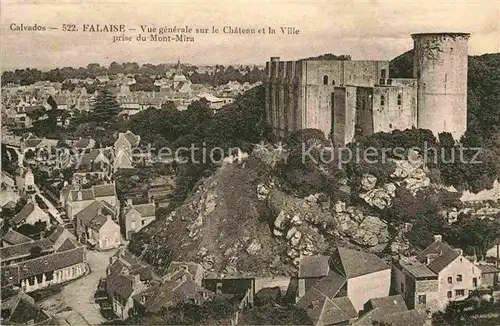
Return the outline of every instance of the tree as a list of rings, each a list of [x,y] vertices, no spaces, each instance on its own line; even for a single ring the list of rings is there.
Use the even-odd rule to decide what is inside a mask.
[[[102,88],[98,93],[94,101],[93,106],[93,110],[90,117],[93,121],[97,122],[98,126],[106,127],[115,122],[116,122],[120,110],[120,106],[115,97],[107,88]]]

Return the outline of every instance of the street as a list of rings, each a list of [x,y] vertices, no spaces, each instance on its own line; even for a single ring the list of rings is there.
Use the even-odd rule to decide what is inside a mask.
[[[87,261],[91,270],[90,274],[63,287],[61,292],[40,302],[40,306],[49,313],[54,315],[70,308],[76,312],[86,320],[90,325],[98,325],[105,321],[99,310],[99,305],[94,302],[94,294],[97,288],[100,278],[106,276],[106,268],[110,257],[114,254],[115,250],[105,252],[87,251]]]

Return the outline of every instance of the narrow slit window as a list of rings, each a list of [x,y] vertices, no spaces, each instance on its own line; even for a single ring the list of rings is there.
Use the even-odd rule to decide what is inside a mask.
[[[397,105],[402,105],[402,96],[403,95],[399,94],[397,96]]]
[[[380,105],[383,106],[385,105],[385,96],[383,95],[381,95],[380,100]]]
[[[323,77],[323,83],[324,85],[328,85],[328,77],[329,76],[325,75]]]

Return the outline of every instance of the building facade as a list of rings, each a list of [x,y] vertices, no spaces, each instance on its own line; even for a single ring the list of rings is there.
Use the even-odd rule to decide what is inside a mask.
[[[466,130],[467,40],[470,34],[460,33],[444,33],[440,34],[413,34],[414,44],[414,78],[389,78],[389,61],[314,60],[280,61],[280,57],[274,57],[266,64],[267,76],[265,101],[267,122],[272,126],[275,134],[282,137],[298,130],[311,128],[320,130],[336,144],[343,145],[352,141],[355,135],[368,135],[378,132],[389,132],[396,129],[423,128],[432,130],[436,134],[442,132],[451,132],[455,138],[460,138]]]

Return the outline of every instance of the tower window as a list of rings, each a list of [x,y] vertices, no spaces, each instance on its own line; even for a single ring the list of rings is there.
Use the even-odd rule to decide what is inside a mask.
[[[328,77],[329,76],[325,75],[323,77],[323,83],[324,85],[328,85]]]
[[[383,106],[385,105],[385,96],[383,95],[381,95],[380,100],[380,105]]]
[[[381,79],[386,79],[386,69],[382,69],[381,72]]]
[[[402,105],[402,96],[403,95],[399,94],[397,96],[397,105]]]
[[[332,85],[335,85],[335,80],[332,80]]]

